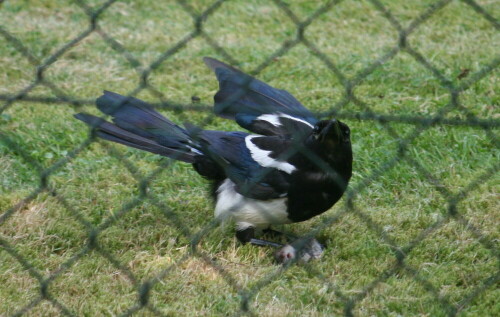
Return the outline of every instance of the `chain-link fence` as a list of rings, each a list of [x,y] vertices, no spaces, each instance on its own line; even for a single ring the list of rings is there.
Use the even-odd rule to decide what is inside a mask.
[[[110,314],[133,315],[137,313],[170,314],[189,314],[189,310],[164,310],[175,300],[157,290],[157,286],[170,279],[176,270],[191,270],[185,264],[196,258],[229,288],[220,290],[234,295],[238,304],[237,309],[221,307],[223,314],[280,315],[284,312],[298,314],[298,310],[269,311],[254,304],[258,296],[281,280],[301,284],[287,274],[315,276],[315,285],[311,290],[320,284],[320,297],[336,309],[315,311],[305,299],[298,299],[304,306],[300,314],[341,313],[348,315],[363,314],[364,301],[396,278],[411,281],[411,288],[423,289],[421,296],[430,296],[432,305],[416,309],[425,315],[456,315],[462,312],[475,313],[467,310],[475,302],[488,302],[498,294],[499,269],[498,234],[498,209],[494,215],[495,181],[499,166],[497,129],[500,125],[494,89],[488,93],[475,88],[480,82],[494,79],[500,56],[492,54],[476,69],[463,68],[459,74],[448,73],[436,65],[434,57],[428,56],[408,40],[433,17],[457,4],[483,24],[481,31],[498,32],[500,25],[489,3],[483,4],[470,0],[458,1],[444,0],[422,5],[423,9],[402,21],[399,15],[393,13],[394,7],[403,3],[372,0],[366,2],[383,21],[386,33],[394,34],[394,45],[351,75],[346,74],[345,67],[323,51],[316,38],[312,40],[308,30],[312,24],[324,25],[341,6],[358,6],[360,1],[331,1],[294,7],[293,1],[272,0],[257,15],[269,14],[267,6],[272,6],[289,24],[290,34],[249,73],[257,77],[296,49],[303,49],[329,73],[331,81],[321,83],[326,90],[335,85],[340,97],[331,105],[315,109],[320,118],[338,118],[349,123],[355,137],[357,126],[364,124],[375,126],[394,143],[385,144],[393,150],[382,162],[360,167],[356,144],[369,145],[353,138],[355,168],[363,167],[364,174],[358,174],[334,212],[329,212],[313,225],[305,223],[301,234],[315,236],[334,226],[341,231],[346,219],[353,217],[389,250],[388,264],[374,274],[374,278],[362,282],[355,292],[351,292],[328,271],[334,266],[330,252],[319,260],[300,267],[265,265],[270,269],[259,273],[250,284],[241,281],[227,255],[220,257],[213,255],[231,247],[226,244],[206,250],[201,244],[219,225],[204,214],[201,226],[190,225],[184,213],[151,188],[166,170],[174,171],[180,165],[170,160],[154,161],[156,168],[145,172],[138,162],[106,142],[98,142],[93,133],[77,146],[64,148],[62,158],[54,159],[48,167],[21,138],[21,127],[11,127],[11,119],[23,114],[14,110],[34,104],[33,117],[37,112],[37,104],[92,109],[94,99],[83,99],[66,92],[63,80],[53,81],[47,74],[62,56],[69,54],[91,36],[97,37],[124,63],[135,72],[139,82],[127,95],[134,96],[146,92],[163,102],[150,103],[158,109],[171,111],[182,119],[193,113],[197,126],[209,128],[215,121],[211,105],[200,103],[197,97],[188,103],[166,101],[162,92],[171,88],[155,85],[152,74],[196,41],[201,41],[228,63],[234,65],[242,60],[211,34],[206,25],[230,1],[200,2],[165,2],[165,10],[175,3],[191,20],[189,33],[162,50],[159,56],[144,64],[101,25],[104,13],[121,2],[112,0],[97,4],[80,1],[74,2],[86,16],[86,28],[44,57],[37,56],[18,34],[16,25],[1,21],[0,34],[11,55],[34,74],[23,88],[0,94],[2,121],[0,139],[3,146],[2,155],[12,157],[37,174],[28,194],[3,200],[0,218],[0,255],[4,263],[17,262],[20,266],[14,275],[8,267],[2,266],[3,282],[27,271],[28,279],[37,280],[37,294],[23,304],[7,308],[6,315],[44,314],[45,304],[50,303],[53,314],[74,315],[82,311],[60,299],[61,294],[50,289],[75,270],[86,256],[104,258],[132,287],[133,305],[120,304],[115,308],[110,300]],[[116,158],[120,169],[125,169],[133,176],[128,187],[139,188],[123,205],[99,222],[93,221],[53,181],[90,148],[95,142],[108,152],[99,154]],[[102,236],[120,222],[132,220],[127,218],[130,211],[145,204],[160,211],[159,218],[183,237],[185,252],[159,265],[143,277],[138,277],[131,263],[126,263],[101,243]],[[403,240],[394,237],[392,229],[366,206],[376,209],[377,199],[367,205],[360,200],[361,194],[402,162],[415,172],[413,181],[426,183],[435,197],[421,197],[436,202],[435,209],[446,210]],[[18,245],[23,242],[7,227],[33,203],[51,199],[56,202],[82,230],[85,241],[77,251],[52,270],[33,264],[35,253],[20,251]],[[412,64],[431,75],[435,90],[449,99],[428,116],[422,113],[381,111],[358,95],[365,82],[385,65],[404,55]],[[422,251],[418,248],[443,228],[452,223],[457,224],[487,259],[481,277],[452,298],[422,268],[422,259],[415,261],[413,255]],[[415,144],[423,136],[433,132],[436,127],[450,130],[463,129],[466,136],[480,133],[490,149],[484,154],[493,160],[481,165],[480,171],[466,179],[461,186],[454,187],[418,158],[427,148],[415,149]],[[487,232],[463,211],[465,203],[483,184],[492,184],[493,194],[477,203],[475,208],[486,210],[485,221],[497,228]],[[493,94],[491,116],[486,118],[470,108],[463,96],[467,94]],[[371,310],[383,314],[402,312],[400,308],[388,308],[382,306]],[[3,71],[8,81],[18,66],[5,63]],[[64,15],[59,2],[47,6],[54,15]],[[478,311],[493,313],[498,304],[493,301]],[[218,315],[221,311],[192,309],[191,313]],[[460,268],[473,264],[470,259],[453,262]],[[11,14],[15,15],[17,3],[8,1],[0,6],[10,5]],[[2,302],[14,295],[3,288]],[[254,51],[270,51],[256,41]],[[385,99],[383,85],[376,98]],[[9,187],[4,180],[4,195],[9,194]],[[244,10],[253,10],[250,4],[243,2]],[[355,280],[359,277],[352,272],[347,279]],[[91,197],[86,198],[90,207],[94,204]],[[225,233],[212,239],[226,239]],[[460,49],[459,42],[449,50]],[[51,235],[50,228],[40,233]],[[494,47],[496,37],[492,37],[490,44]],[[77,297],[82,295],[75,291],[70,296]],[[375,138],[369,134],[357,138]],[[96,298],[110,296],[102,292]],[[134,30],[125,28],[125,32],[133,34]],[[50,94],[37,93],[42,88]],[[79,122],[75,120],[69,125],[78,126]],[[170,76],[181,75],[179,69]],[[104,184],[99,190],[109,191]],[[98,68],[92,76],[100,76]],[[127,12],[123,19],[132,19]],[[197,208],[188,203],[186,208]],[[475,47],[478,52],[485,48]]]

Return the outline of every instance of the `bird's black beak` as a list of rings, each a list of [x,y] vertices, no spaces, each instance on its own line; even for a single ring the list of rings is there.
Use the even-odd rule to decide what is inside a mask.
[[[339,122],[335,119],[333,119],[329,121],[329,122],[320,132],[318,136],[319,141],[322,142],[328,138],[336,143],[340,143],[342,138],[342,133]]]

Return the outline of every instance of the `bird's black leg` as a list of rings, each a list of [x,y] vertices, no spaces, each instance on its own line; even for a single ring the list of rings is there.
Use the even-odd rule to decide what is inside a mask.
[[[255,233],[255,229],[252,227],[248,227],[248,228],[241,230],[237,230],[236,232],[236,236],[239,241],[243,244],[250,242],[250,240],[254,237]]]
[[[247,229],[241,230],[236,231],[236,236],[239,241],[244,244],[249,243],[260,246],[282,247],[284,245],[282,244],[265,240],[259,239],[254,238],[255,233],[255,229],[252,227],[248,227]]]
[[[266,240],[252,238],[250,241],[251,244],[259,246],[268,246],[277,248],[285,246],[283,244],[270,241]]]

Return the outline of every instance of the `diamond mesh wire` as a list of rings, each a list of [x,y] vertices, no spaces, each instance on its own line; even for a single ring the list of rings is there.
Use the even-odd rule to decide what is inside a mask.
[[[325,117],[336,117],[341,119],[377,123],[398,145],[397,155],[376,167],[360,181],[350,187],[344,197],[345,206],[332,215],[325,216],[307,235],[314,236],[349,214],[358,218],[389,247],[394,258],[394,263],[356,294],[348,294],[331,282],[326,273],[312,266],[303,268],[315,275],[339,298],[346,316],[353,316],[355,308],[377,287],[392,277],[403,275],[412,279],[434,297],[446,315],[457,315],[481,294],[499,285],[500,271],[490,272],[489,277],[471,288],[459,303],[452,303],[438,288],[406,260],[417,246],[449,222],[456,222],[464,226],[473,237],[499,261],[498,245],[458,211],[458,206],[468,198],[469,193],[492,178],[498,171],[500,164],[485,166],[483,172],[458,192],[454,192],[409,153],[410,144],[430,129],[437,126],[468,127],[485,132],[490,142],[498,149],[498,139],[494,131],[500,126],[498,118],[481,119],[461,103],[461,96],[476,83],[491,75],[500,64],[500,56],[494,57],[490,63],[456,83],[434,65],[430,58],[419,52],[419,48],[409,43],[408,38],[440,10],[445,10],[452,0],[437,1],[404,26],[385,4],[378,0],[369,1],[388,22],[398,36],[395,46],[353,76],[347,76],[330,56],[324,53],[308,36],[306,31],[311,24],[343,1],[328,1],[305,18],[301,18],[286,1],[274,0],[273,2],[295,27],[295,36],[284,42],[250,73],[256,75],[298,46],[304,47],[328,69],[343,87],[342,99],[318,115]],[[17,157],[38,174],[38,185],[31,193],[0,213],[0,227],[31,202],[46,194],[54,198],[86,231],[86,242],[81,250],[62,263],[56,271],[42,272],[33,265],[31,259],[21,254],[9,236],[0,235],[0,245],[4,252],[17,261],[39,284],[39,295],[23,307],[16,307],[14,316],[27,314],[45,302],[51,303],[60,314],[73,316],[75,312],[60,301],[49,289],[51,284],[75,266],[86,254],[96,253],[103,257],[131,282],[136,292],[135,304],[123,310],[121,315],[128,316],[145,310],[158,315],[165,315],[149,300],[155,287],[177,267],[194,256],[214,269],[240,297],[239,311],[227,313],[259,315],[259,310],[252,307],[252,301],[262,289],[268,286],[275,280],[283,277],[289,266],[285,266],[263,276],[250,287],[244,287],[226,268],[223,263],[213,258],[209,252],[200,248],[200,241],[219,224],[215,220],[208,222],[199,230],[187,226],[181,215],[148,189],[163,171],[172,167],[173,161],[162,161],[156,169],[145,175],[132,161],[113,147],[102,143],[108,154],[119,160],[135,179],[139,192],[110,217],[98,225],[92,223],[52,185],[51,178],[97,140],[92,133],[79,145],[49,167],[43,167],[14,135],[0,131],[0,141]],[[111,0],[93,7],[84,1],[75,1],[89,19],[87,27],[43,60],[36,57],[14,32],[9,31],[10,25],[0,25],[0,36],[26,60],[34,71],[34,76],[27,86],[10,94],[0,94],[0,114],[22,103],[56,104],[78,107],[93,105],[94,100],[83,99],[67,94],[58,85],[47,78],[46,73],[61,56],[68,53],[92,35],[97,35],[138,73],[139,83],[128,95],[136,96],[144,90],[164,100],[163,95],[151,80],[151,74],[165,62],[181,52],[194,40],[203,40],[228,63],[237,65],[238,61],[205,28],[206,22],[228,1],[222,0],[213,2],[200,13],[189,1],[176,1],[194,22],[191,31],[167,49],[157,58],[145,66],[99,25],[102,15],[119,1]],[[393,239],[367,211],[359,207],[358,194],[402,161],[412,167],[440,194],[446,205],[447,214],[434,222],[403,246]],[[138,279],[130,268],[101,246],[98,238],[129,211],[146,203],[158,208],[166,219],[189,243],[191,251],[144,280]],[[431,73],[451,100],[433,116],[379,113],[358,97],[356,91],[366,79],[384,64],[404,53]],[[211,113],[211,106],[197,103],[186,104],[163,101],[151,104],[159,109]],[[499,21],[474,0],[463,0],[462,4],[471,8],[497,32],[500,27]],[[403,135],[391,123],[404,124],[414,128]],[[48,89],[55,97],[40,96],[34,93],[39,86]],[[446,116],[454,110],[464,115],[465,119]],[[199,126],[208,126],[214,117],[209,114]],[[359,110],[343,110],[347,104],[354,104]]]

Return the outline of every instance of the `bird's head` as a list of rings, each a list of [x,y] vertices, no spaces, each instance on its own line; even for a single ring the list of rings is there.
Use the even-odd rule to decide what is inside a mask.
[[[319,143],[326,147],[331,148],[338,147],[346,144],[350,144],[350,129],[346,124],[335,119],[330,120],[322,120],[316,123],[312,131],[311,136],[314,141]]]
[[[322,120],[316,123],[309,138],[309,146],[315,149],[315,152],[328,161],[336,165],[345,163],[350,164],[352,163],[352,153],[349,127],[344,123],[335,119],[330,120]]]

